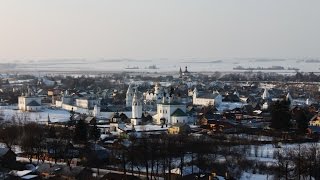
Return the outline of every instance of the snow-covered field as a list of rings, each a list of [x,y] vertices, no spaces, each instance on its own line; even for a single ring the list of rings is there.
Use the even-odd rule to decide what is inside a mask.
[[[295,73],[295,70],[287,70],[289,68],[300,68],[300,71],[313,72],[318,72],[320,63],[318,62],[308,62],[303,60],[293,59],[242,59],[234,58],[228,59],[206,58],[169,59],[164,58],[162,59],[74,59],[36,60],[32,60],[25,62],[16,61],[13,66],[4,66],[3,70],[30,71],[45,71],[49,72],[58,71],[115,71],[158,72],[178,72],[180,67],[184,70],[184,66],[188,66],[191,72],[198,72],[231,71],[242,71],[240,70],[233,70],[234,67],[241,66],[245,68],[253,68],[262,67],[266,68],[274,66],[283,66],[286,70],[264,70],[264,72],[281,72],[286,73],[288,72]],[[9,60],[3,60],[3,63],[13,63]],[[157,69],[155,69],[149,67],[155,65]]]
[[[43,109],[42,111],[38,112],[24,112],[19,110],[7,109],[1,109],[0,112],[3,116],[4,120],[11,121],[17,121],[15,122],[22,121],[20,122],[29,121],[38,122],[40,123],[47,122],[49,117],[51,122],[64,122],[69,120],[69,117],[70,115],[68,111],[59,109]]]

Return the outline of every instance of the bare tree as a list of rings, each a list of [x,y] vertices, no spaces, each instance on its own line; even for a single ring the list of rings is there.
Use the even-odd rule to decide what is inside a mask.
[[[275,152],[275,159],[277,159],[276,167],[278,172],[277,171],[278,178],[283,178],[287,179],[291,178],[292,171],[294,170],[293,167],[294,166],[292,160],[291,156],[290,158],[291,149],[289,148],[281,148]]]
[[[38,163],[43,152],[44,146],[45,135],[44,134],[44,128],[39,125],[35,123],[29,123],[24,126],[24,130],[23,135],[21,142],[21,147],[24,151],[29,159],[30,161],[31,164],[32,162],[32,158],[34,154],[37,157],[38,161]]]
[[[8,148],[12,149],[13,145],[14,145],[19,142],[17,141],[19,136],[19,126],[15,125],[9,125],[11,126],[6,126],[1,129],[0,132],[0,138],[1,142],[5,143]]]

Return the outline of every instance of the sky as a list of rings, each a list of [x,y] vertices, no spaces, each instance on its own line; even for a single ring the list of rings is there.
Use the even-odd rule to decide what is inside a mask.
[[[160,59],[165,58],[173,59],[194,58],[315,58],[320,57],[320,0],[314,0],[165,0],[31,0],[0,0],[0,61],[42,59],[85,58],[89,59],[106,58]]]

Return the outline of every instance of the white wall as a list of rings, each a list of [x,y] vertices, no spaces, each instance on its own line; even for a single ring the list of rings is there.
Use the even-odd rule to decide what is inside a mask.
[[[183,111],[186,112],[186,106],[184,105],[180,105],[164,104],[157,104],[157,112],[156,121],[158,125],[160,123],[160,118],[165,118],[168,124],[173,124],[177,122],[175,120],[174,122],[171,118],[171,115],[175,110],[179,108]]]
[[[27,107],[27,103],[28,104],[33,101],[36,101],[41,107],[41,97],[33,96],[22,96],[18,97],[18,106],[19,110],[26,111],[28,111]]]
[[[87,108],[94,107],[94,105],[99,105],[99,100],[89,99],[76,99],[76,106],[83,108]]]

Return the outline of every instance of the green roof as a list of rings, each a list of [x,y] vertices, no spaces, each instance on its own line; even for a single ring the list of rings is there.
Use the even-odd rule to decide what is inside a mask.
[[[175,110],[171,115],[171,116],[180,117],[187,116],[187,114],[179,108]]]

